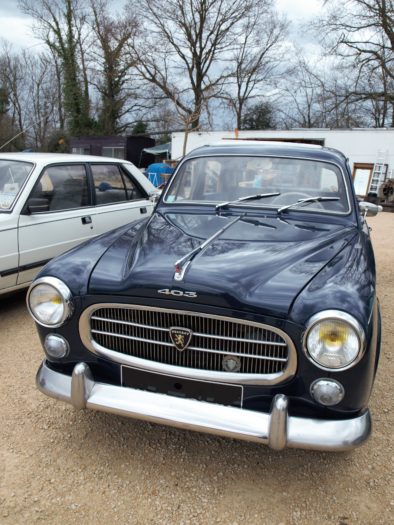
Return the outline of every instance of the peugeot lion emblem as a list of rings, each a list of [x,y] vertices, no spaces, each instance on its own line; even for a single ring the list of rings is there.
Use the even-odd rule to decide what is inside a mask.
[[[187,348],[190,343],[193,333],[192,331],[188,329],[175,327],[171,327],[169,330],[169,334],[172,342],[178,351],[182,352]]]

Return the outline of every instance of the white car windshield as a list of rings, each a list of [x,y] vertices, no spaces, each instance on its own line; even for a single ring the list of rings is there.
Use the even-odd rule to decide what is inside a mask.
[[[15,202],[16,198],[29,175],[32,170],[33,166],[31,163],[9,160],[0,159],[0,212],[10,210]]]
[[[235,156],[219,156],[215,157],[202,157],[188,160],[181,165],[165,195],[164,202],[183,204],[188,203],[215,204],[227,202],[236,206],[267,207],[281,208],[287,205],[291,205],[303,199],[308,201],[299,205],[290,207],[291,211],[321,211],[339,213],[346,213],[350,212],[349,201],[343,174],[339,167],[327,162],[290,158]],[[263,194],[266,198],[245,199],[245,197]]]

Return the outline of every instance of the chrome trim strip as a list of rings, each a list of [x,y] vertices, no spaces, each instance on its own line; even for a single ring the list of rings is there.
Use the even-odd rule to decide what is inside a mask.
[[[297,355],[295,346],[289,336],[284,332],[275,327],[238,318],[204,314],[197,312],[137,305],[131,305],[119,303],[101,303],[92,305],[83,311],[79,320],[79,332],[83,345],[89,350],[100,357],[108,359],[120,364],[136,367],[149,371],[156,372],[188,378],[210,381],[249,385],[272,385],[281,383],[295,376],[297,365]],[[103,308],[119,308],[172,313],[227,321],[269,330],[275,333],[284,339],[288,347],[288,354],[287,367],[282,372],[269,374],[254,374],[223,372],[195,369],[161,363],[131,356],[110,350],[100,345],[92,339],[90,327],[90,320],[94,311]]]
[[[91,318],[92,320],[105,321],[110,322],[115,324],[119,324],[150,329],[169,333],[170,329],[147,325],[127,321],[123,321],[96,316],[92,315]],[[238,338],[221,336],[212,334],[213,335],[196,332],[193,332],[193,335],[200,337],[230,341],[244,342],[249,343],[252,341],[249,339]],[[263,344],[268,344],[274,346],[278,346],[287,347],[286,343],[257,340],[253,339],[252,343]],[[99,333],[105,333],[95,330],[91,331]]]
[[[90,332],[104,335],[108,335],[113,337],[117,337],[129,340],[141,341],[145,342],[173,348],[175,346],[171,343],[151,340],[142,338],[109,332],[102,331],[94,329]],[[253,358],[263,360],[267,360],[277,362],[285,362],[289,361],[285,358],[280,358],[263,356],[232,351],[230,355]],[[225,355],[229,355],[229,352],[218,350],[207,349],[198,347],[191,346],[187,346],[187,349],[202,352],[208,353]]]
[[[289,416],[287,408],[289,400],[285,395],[275,396],[270,413],[265,413],[159,394],[96,382],[91,379],[90,370],[87,364],[81,363],[76,364],[79,387],[72,387],[72,378],[50,369],[44,360],[37,373],[36,383],[39,390],[47,395],[72,404],[77,408],[85,405],[86,408],[190,430],[197,431],[269,445],[272,449],[279,450],[285,447],[332,451],[343,451],[352,449],[366,441],[371,433],[371,418],[368,410],[360,416],[344,420],[320,420]]]

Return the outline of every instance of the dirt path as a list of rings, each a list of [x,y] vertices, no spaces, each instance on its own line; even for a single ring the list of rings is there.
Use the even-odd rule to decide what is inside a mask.
[[[393,354],[394,276],[394,214],[383,213],[370,220],[377,261],[380,296],[384,325],[382,357],[371,404],[374,426],[372,438],[362,447],[350,453],[336,454],[292,450],[276,453],[266,447],[167,428],[91,411],[78,412],[39,393],[34,384],[35,372],[43,356],[33,323],[27,313],[22,294],[0,302],[0,394],[1,398],[0,445],[0,524],[46,523],[51,524],[89,523],[100,524],[247,524],[386,525],[393,522],[394,504],[393,390],[394,364]]]

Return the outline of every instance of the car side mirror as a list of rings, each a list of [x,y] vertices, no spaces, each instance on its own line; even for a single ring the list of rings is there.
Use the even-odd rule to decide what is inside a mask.
[[[358,203],[360,211],[364,216],[376,216],[379,212],[383,210],[383,207],[370,202],[362,201]]]
[[[46,198],[40,198],[32,197],[28,199],[28,200],[25,207],[25,213],[28,214],[32,214],[41,212],[45,212],[49,211],[49,200]]]
[[[157,190],[149,193],[149,198],[152,202],[156,204],[158,201],[160,197],[161,193],[161,191]]]

